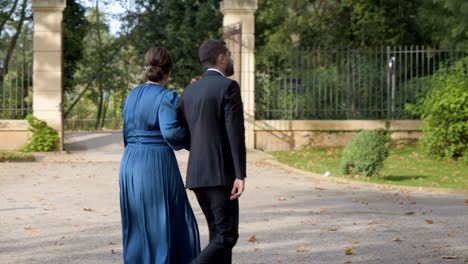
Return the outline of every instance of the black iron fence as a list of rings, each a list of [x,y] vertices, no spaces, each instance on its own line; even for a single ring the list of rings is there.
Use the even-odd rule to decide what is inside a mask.
[[[287,54],[281,54],[257,55],[256,82],[256,119],[320,120],[329,119],[411,119],[418,118],[405,110],[405,104],[410,103],[415,103],[419,96],[423,95],[427,87],[428,77],[435,73],[442,65],[449,65],[466,56],[464,50],[446,49],[436,49],[425,47],[412,46],[408,47],[385,47],[364,49],[342,48],[333,49],[321,47],[296,49]]]
[[[24,61],[22,62],[11,64],[7,74],[4,70],[0,70],[0,119],[24,119],[28,114],[32,113],[32,82],[33,78],[32,71],[32,64]]]

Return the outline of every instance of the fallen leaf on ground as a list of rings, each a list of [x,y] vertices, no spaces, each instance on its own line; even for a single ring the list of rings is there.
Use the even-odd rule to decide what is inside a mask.
[[[255,165],[255,166],[260,167],[264,167],[268,166],[268,164],[262,161],[258,161],[260,162],[256,162]]]
[[[326,190],[324,188],[316,187],[314,188],[317,190]]]
[[[24,229],[26,233],[30,235],[34,235],[39,233],[39,231],[31,227],[25,227]]]
[[[346,261],[342,264],[352,264],[352,261],[348,261],[350,260]]]
[[[464,199],[464,203],[468,203],[468,199]]]
[[[458,257],[456,256],[443,256],[442,259],[450,259],[448,260],[454,259],[458,259]]]
[[[296,248],[296,252],[306,252],[307,251],[304,246],[299,246],[301,247]]]
[[[415,213],[413,212],[405,212],[406,215],[413,215]]]
[[[417,203],[415,202],[411,202],[412,203],[409,203],[413,205]]]
[[[353,199],[350,201],[354,202],[358,202],[358,200],[357,199]]]
[[[111,249],[111,254],[116,254],[116,251],[113,249]]]
[[[352,248],[345,248],[345,254],[348,255],[352,255],[353,253],[353,252]]]
[[[83,208],[84,211],[94,211],[90,208]]]
[[[403,241],[399,238],[394,238],[390,241],[395,242],[400,242]]]
[[[434,223],[433,220],[427,219],[426,218],[426,222],[429,224],[433,224]]]
[[[253,251],[255,252],[259,252],[261,250],[258,248],[254,248]]]
[[[257,235],[252,235],[248,240],[248,242],[253,242],[251,243],[258,242],[256,236]]]
[[[283,201],[287,199],[284,197],[279,197],[278,199],[279,201]]]
[[[330,228],[327,230],[332,231],[337,231],[339,229],[337,228]]]
[[[457,234],[454,232],[449,232],[448,235],[449,237],[453,237]]]

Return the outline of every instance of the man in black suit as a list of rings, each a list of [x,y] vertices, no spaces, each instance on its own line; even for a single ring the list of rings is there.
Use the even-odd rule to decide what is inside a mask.
[[[199,48],[200,60],[206,71],[202,78],[186,87],[180,99],[180,109],[185,123],[190,133],[190,153],[187,172],[186,187],[194,191],[200,206],[206,218],[209,229],[209,243],[193,263],[231,263],[232,255],[232,249],[238,240],[239,210],[238,199],[244,191],[244,180],[246,176],[246,155],[243,107],[239,86],[237,82],[226,77],[234,74],[233,64],[231,53],[223,40],[207,40]]]

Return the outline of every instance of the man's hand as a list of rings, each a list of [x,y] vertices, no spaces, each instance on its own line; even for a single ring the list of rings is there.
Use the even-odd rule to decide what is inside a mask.
[[[242,194],[244,190],[244,186],[245,184],[244,179],[236,179],[233,186],[231,193],[231,195],[230,200],[234,200],[239,198]]]

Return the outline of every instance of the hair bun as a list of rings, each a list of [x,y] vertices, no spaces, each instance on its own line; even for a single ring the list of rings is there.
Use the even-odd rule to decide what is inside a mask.
[[[164,75],[164,71],[163,71],[162,67],[158,66],[153,66],[154,73],[157,79],[163,79]]]
[[[149,65],[151,66],[145,66],[147,78],[150,80],[155,81],[157,80],[158,81],[163,79],[164,75],[164,70],[159,66]]]
[[[172,68],[172,61],[171,57],[169,53],[166,49],[162,48],[150,48],[145,55],[145,62],[144,62],[146,73],[146,79],[154,82],[158,82],[164,79],[165,75],[169,74]]]

